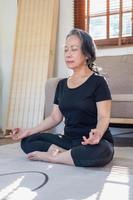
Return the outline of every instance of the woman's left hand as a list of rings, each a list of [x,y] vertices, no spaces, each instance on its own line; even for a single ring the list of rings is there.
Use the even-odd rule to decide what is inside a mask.
[[[89,138],[88,138],[84,136],[83,137],[83,141],[81,143],[84,145],[89,145],[87,144],[93,145],[98,144],[100,141],[102,136],[99,130],[97,129],[91,129],[90,133],[89,134]]]

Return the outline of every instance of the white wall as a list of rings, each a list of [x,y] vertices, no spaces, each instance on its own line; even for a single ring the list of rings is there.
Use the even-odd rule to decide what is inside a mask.
[[[71,72],[66,66],[64,60],[64,53],[63,44],[64,46],[66,36],[73,27],[74,23],[73,22],[73,0],[60,0],[60,5],[59,22],[59,27],[57,41],[57,48],[56,52],[57,52],[56,56],[55,71],[54,76],[60,77],[64,77],[68,76]]]
[[[11,75],[11,71],[13,56],[14,39],[15,33],[16,20],[17,12],[17,0],[0,0],[0,127],[1,127],[5,120],[5,115],[7,111],[8,98],[9,94],[9,86]]]
[[[97,57],[108,56],[115,56],[124,55],[128,55],[133,54],[133,47],[132,46],[128,47],[130,46],[126,46],[124,47],[117,47],[115,48],[111,47],[113,48],[99,49],[97,51]]]

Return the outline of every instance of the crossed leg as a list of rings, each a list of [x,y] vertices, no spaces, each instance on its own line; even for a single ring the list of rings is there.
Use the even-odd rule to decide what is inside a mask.
[[[103,166],[112,160],[114,152],[113,145],[104,139],[100,141],[100,143],[96,145],[82,145],[80,140],[76,141],[76,144],[74,140],[72,142],[63,137],[57,136],[59,135],[54,135],[47,133],[43,134],[39,134],[31,136],[27,137],[29,138],[24,138],[21,142],[21,146],[23,150],[27,155],[29,160],[38,160],[52,163],[56,163],[63,164],[79,166],[86,167],[91,166],[89,167],[96,166]]]
[[[71,150],[66,150],[62,148],[55,145],[51,145],[48,151],[47,152],[35,151],[27,154],[28,158],[28,159],[33,160],[37,160],[53,163],[57,163],[70,165],[74,165],[73,158],[72,160],[71,154]]]
[[[80,166],[85,167],[100,167],[105,165],[111,161],[113,157],[114,152],[113,145],[109,143],[109,142],[105,140],[101,140],[99,144],[95,145],[80,145],[70,148],[72,149],[66,150],[65,150],[55,145],[53,147],[51,144],[51,150],[49,147],[49,150],[47,152],[35,151],[28,154],[28,158],[31,160],[39,160],[52,163],[56,163],[63,164]]]

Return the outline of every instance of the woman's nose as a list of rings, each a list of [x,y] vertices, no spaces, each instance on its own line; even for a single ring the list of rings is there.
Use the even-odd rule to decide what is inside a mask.
[[[71,57],[72,55],[72,51],[69,49],[66,53],[66,57]]]

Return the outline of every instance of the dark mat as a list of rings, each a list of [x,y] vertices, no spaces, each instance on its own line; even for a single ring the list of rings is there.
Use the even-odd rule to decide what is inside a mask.
[[[110,129],[113,136],[115,146],[120,146],[133,147],[133,128],[117,127],[118,128],[114,127],[111,127]]]

